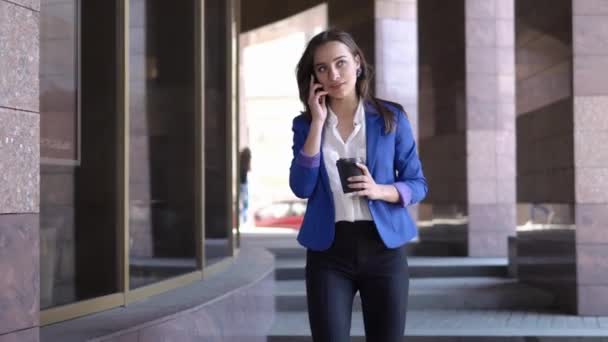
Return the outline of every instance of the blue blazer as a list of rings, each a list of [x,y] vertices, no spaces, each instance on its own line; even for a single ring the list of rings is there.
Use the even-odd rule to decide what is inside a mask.
[[[396,248],[408,242],[417,235],[417,228],[406,207],[419,202],[427,195],[427,185],[418,155],[410,124],[402,108],[398,105],[390,102],[379,100],[394,114],[395,130],[389,133],[385,133],[384,119],[370,102],[365,102],[366,132],[366,164],[375,182],[379,184],[395,184],[400,194],[402,203],[391,203],[380,200],[368,200],[369,209],[381,238],[388,248]],[[307,248],[318,251],[328,249],[332,244],[335,234],[335,210],[327,171],[323,161],[322,151],[312,158],[301,153],[310,129],[310,122],[301,114],[293,120],[293,159],[291,164],[289,181],[291,189],[297,197],[308,199],[307,209],[298,236],[299,243]]]

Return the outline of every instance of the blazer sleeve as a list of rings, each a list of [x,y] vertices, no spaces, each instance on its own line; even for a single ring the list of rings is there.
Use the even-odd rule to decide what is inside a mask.
[[[320,162],[320,152],[313,156],[307,156],[302,150],[307,137],[309,126],[305,119],[300,115],[293,120],[292,131],[293,129],[293,144],[292,146],[293,156],[290,169],[289,182],[292,191],[298,198],[309,198],[312,194],[317,182],[319,176]]]
[[[397,175],[395,185],[401,197],[401,204],[406,207],[410,205],[418,203],[424,199],[428,190],[427,182],[424,176],[421,163],[417,153],[417,149],[410,124],[404,112],[397,111],[397,120],[395,148],[395,158],[394,163]]]

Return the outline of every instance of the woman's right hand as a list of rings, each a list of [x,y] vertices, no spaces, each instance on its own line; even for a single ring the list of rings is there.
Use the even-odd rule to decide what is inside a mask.
[[[322,84],[314,82],[314,76],[311,75],[311,78],[309,88],[308,104],[311,114],[313,122],[316,121],[320,123],[324,123],[327,116],[326,95],[327,97],[328,92],[324,90]]]

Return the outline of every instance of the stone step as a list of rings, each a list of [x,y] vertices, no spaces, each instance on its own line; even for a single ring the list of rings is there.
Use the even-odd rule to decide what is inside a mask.
[[[508,278],[444,278],[422,279],[411,279],[409,292],[408,309],[413,310],[447,309],[494,310],[537,310],[550,309],[554,307],[555,298],[552,294],[509,279]],[[276,299],[276,310],[280,312],[307,311],[305,283],[301,281],[278,281],[276,285],[275,295]],[[361,311],[361,304],[359,294],[356,294],[353,306],[353,311]]]
[[[466,256],[466,246],[457,243],[429,241],[427,242],[415,242],[409,243],[406,247],[407,255],[410,256],[447,257],[462,257]],[[269,246],[269,250],[275,254],[279,258],[294,258],[303,257],[305,254],[305,249],[299,245],[286,247],[284,246],[277,245],[273,246]]]
[[[466,246],[459,242],[443,241],[417,241],[408,243],[406,247],[407,255],[412,256],[445,257],[463,257],[467,255],[467,250]],[[301,257],[305,254],[305,250],[302,246],[292,243],[288,245],[277,243],[267,247],[279,257],[284,257],[288,258]]]
[[[540,342],[605,342],[608,329],[608,318],[582,317],[546,312],[501,311],[489,310],[412,310],[408,312],[405,334],[403,341],[412,342],[527,342],[531,341]],[[286,313],[277,313],[273,327],[267,338],[267,342],[311,342],[310,332],[307,313],[301,312],[288,312]],[[363,318],[361,312],[353,312],[351,331],[352,342],[365,342],[364,333]]]
[[[464,257],[460,258],[454,257],[410,257],[408,260],[410,278],[431,278],[436,277],[440,278],[453,277],[507,277],[508,273],[507,259],[501,258],[470,258]],[[305,263],[304,258],[289,258],[287,259],[278,259],[276,263],[275,279],[280,281],[285,280],[303,280],[305,275],[304,271]]]

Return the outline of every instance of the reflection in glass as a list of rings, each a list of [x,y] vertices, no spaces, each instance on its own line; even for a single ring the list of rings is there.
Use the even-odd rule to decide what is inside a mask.
[[[77,139],[78,91],[77,87],[78,63],[78,52],[76,43],[78,36],[78,9],[76,0],[42,0],[41,4],[40,29],[40,95],[41,119],[41,134],[40,153],[43,160],[59,160],[75,162],[78,158],[77,151],[78,143]]]
[[[41,252],[40,259],[40,307],[44,309],[118,292],[117,279],[117,184],[116,172],[117,130],[115,91],[116,93],[116,41],[114,15],[116,10],[115,1],[85,1],[80,9],[82,59],[78,69],[77,37],[79,0],[42,0],[41,5],[40,89],[41,93],[41,152],[43,157],[41,166],[40,233]],[[74,154],[79,143],[82,154],[80,162],[74,164]],[[79,124],[82,134],[82,142],[75,143],[75,129]],[[81,121],[78,121],[77,91],[81,92]],[[81,75],[81,89],[77,87],[77,74]]]
[[[205,9],[205,107],[204,111],[205,129],[204,137],[205,143],[205,244],[204,253],[205,265],[212,265],[232,255],[231,234],[231,227],[238,221],[238,214],[235,210],[234,195],[231,203],[229,198],[236,182],[232,175],[236,165],[232,165],[233,169],[229,170],[228,165],[233,156],[231,147],[228,142],[228,132],[234,131],[229,127],[231,114],[227,93],[229,87],[227,69],[230,58],[227,54],[228,46],[227,33],[227,8],[230,1],[218,0],[204,1]]]
[[[194,117],[195,113],[194,88],[194,1],[171,2],[156,0],[132,0],[130,14],[130,66],[130,171],[129,248],[130,288],[136,288],[196,270],[195,249],[195,204]]]

